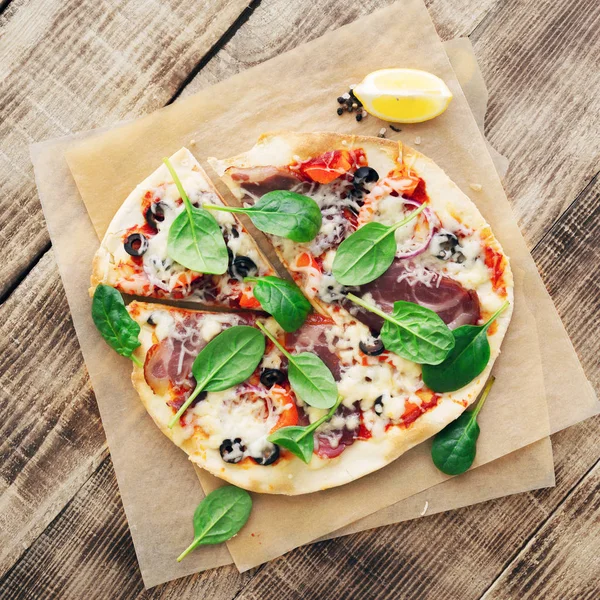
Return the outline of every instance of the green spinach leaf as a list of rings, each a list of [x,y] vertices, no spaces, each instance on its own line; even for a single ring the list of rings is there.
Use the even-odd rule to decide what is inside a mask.
[[[255,370],[262,359],[265,349],[265,341],[263,336],[255,327],[245,326],[234,326],[224,331],[211,340],[200,352],[194,361],[192,368],[192,373],[196,380],[196,388],[167,425],[172,428],[195,398],[203,391],[213,392],[226,390],[246,380]]]
[[[186,268],[203,274],[222,274],[226,272],[228,267],[228,254],[226,245],[218,223],[210,213],[201,208],[195,208],[191,203],[176,172],[167,157],[163,160],[171,174],[184,203],[185,210],[176,217],[169,229],[167,243],[167,252],[168,256]]]
[[[308,405],[318,408],[329,408],[335,405],[338,396],[337,385],[331,372],[325,364],[317,355],[307,352],[291,355],[264,326],[257,320],[257,325],[263,332],[288,359],[288,376],[292,390]]]
[[[425,209],[427,203],[423,203],[420,207],[413,211],[404,219],[389,227],[377,222],[370,222],[360,228],[343,241],[338,248],[333,263],[332,271],[336,280],[343,285],[362,285],[370,282],[384,274],[391,265],[394,259],[397,247],[394,232],[414,219]]]
[[[403,358],[419,364],[438,364],[442,362],[454,346],[455,342],[451,331],[439,316],[432,310],[412,302],[400,301],[395,302],[392,314],[388,314],[350,293],[346,297],[356,304],[381,317],[385,320],[380,336],[385,348]]]
[[[130,358],[137,366],[141,367],[142,363],[133,353],[136,348],[140,346],[139,336],[140,328],[139,324],[132,319],[125,306],[121,295],[116,289],[100,283],[95,290],[92,303],[92,317],[95,324],[102,336],[113,349],[121,355]]]
[[[286,280],[271,276],[266,276],[260,278],[250,277],[243,280],[247,282],[254,282],[253,295],[260,303],[262,308],[273,316],[282,328],[289,333],[298,329],[304,322],[311,309],[310,303],[295,284]]]
[[[452,331],[455,341],[455,345],[443,362],[437,365],[423,365],[422,375],[424,383],[434,392],[445,392],[456,391],[469,383],[485,370],[490,358],[490,346],[487,337],[487,331],[492,322],[510,305],[507,300],[500,309],[482,326],[464,325]]]
[[[264,232],[281,237],[285,237],[297,242],[308,242],[315,238],[321,226],[322,220],[321,210],[314,200],[306,196],[294,192],[283,190],[274,190],[263,195],[256,204],[250,207],[228,207],[205,204],[204,209],[219,210],[234,213],[242,213],[247,215],[258,229]]]
[[[481,431],[477,421],[477,417],[487,397],[494,382],[495,378],[491,376],[482,393],[480,401],[474,410],[462,413],[459,418],[447,426],[435,436],[432,446],[431,454],[435,466],[444,473],[450,475],[458,475],[468,470],[473,463],[476,453],[476,443]]]
[[[218,544],[228,540],[238,533],[248,520],[252,506],[252,500],[250,494],[245,490],[232,486],[225,486],[215,490],[207,495],[198,506],[193,516],[194,534],[194,539],[191,545],[177,558],[178,563],[200,545]]]
[[[279,429],[272,433],[267,439],[271,442],[277,444],[287,449],[302,460],[307,464],[310,462],[314,449],[314,431],[323,423],[331,419],[342,401],[342,397],[340,395],[327,414],[308,426],[290,426]]]

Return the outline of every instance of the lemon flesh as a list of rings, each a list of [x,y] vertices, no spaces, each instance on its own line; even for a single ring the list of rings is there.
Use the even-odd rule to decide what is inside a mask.
[[[386,69],[371,73],[358,85],[354,89],[354,93],[369,113],[384,120],[400,123],[417,123],[431,119],[445,111],[453,97],[451,92],[443,81],[433,74],[413,69]]]

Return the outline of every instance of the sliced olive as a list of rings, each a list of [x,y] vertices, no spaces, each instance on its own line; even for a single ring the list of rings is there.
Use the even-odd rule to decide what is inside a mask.
[[[363,342],[364,341],[359,342],[359,347],[362,352],[367,355],[372,356],[377,356],[383,353],[385,349],[383,343],[380,338],[375,338],[371,341]]]
[[[142,234],[138,233],[131,234],[125,239],[124,246],[125,251],[130,255],[135,257],[140,256],[144,254],[148,247],[148,241],[146,237]]]
[[[282,383],[286,380],[286,376],[284,372],[278,369],[267,368],[262,371],[260,378],[260,382],[266,387],[271,388],[273,385]]]
[[[164,206],[160,201],[156,203],[152,203],[146,211],[145,216],[146,221],[150,227],[158,231],[158,223],[164,221],[165,217]]]
[[[226,439],[222,442],[219,448],[220,454],[222,458],[225,462],[235,464],[241,461],[246,448],[242,442],[241,438],[235,438],[234,440]]]
[[[457,247],[459,247],[459,241],[456,235],[449,232],[444,232],[436,235],[435,237],[439,250],[436,257],[442,260],[450,260],[457,251]],[[464,254],[463,256],[463,262],[464,260]]]
[[[151,313],[147,319],[147,324],[154,326],[157,324],[153,317],[154,313]]]
[[[232,227],[231,229],[231,233],[233,238],[237,238],[239,237],[239,233],[236,227]]]
[[[255,263],[250,258],[243,256],[237,256],[232,260],[229,270],[231,276],[239,280],[243,280],[243,278],[254,275],[258,273],[258,269]]]
[[[382,395],[375,399],[373,408],[374,412],[378,415],[381,416],[383,412],[383,397]]]
[[[376,170],[371,167],[365,166],[357,169],[354,174],[353,183],[356,186],[360,186],[366,183],[372,183],[378,181],[379,176]]]
[[[269,447],[268,445],[259,456],[251,456],[259,465],[265,466],[273,464],[280,456],[280,449],[278,445],[269,443]]]

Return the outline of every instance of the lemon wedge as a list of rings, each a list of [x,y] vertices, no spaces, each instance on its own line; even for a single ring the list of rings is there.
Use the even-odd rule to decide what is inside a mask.
[[[387,121],[401,123],[418,123],[434,118],[445,111],[453,97],[452,93],[444,82],[438,77],[422,70],[394,68],[375,71],[366,76],[364,80],[354,88],[353,92],[368,113]]]

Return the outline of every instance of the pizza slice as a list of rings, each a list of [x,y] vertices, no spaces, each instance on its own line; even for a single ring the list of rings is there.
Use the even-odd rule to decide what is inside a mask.
[[[509,263],[491,229],[474,204],[432,160],[398,142],[383,139],[327,133],[284,133],[263,135],[250,151],[229,159],[208,159],[211,165],[241,202],[251,206],[264,194],[273,190],[290,190],[313,198],[321,208],[323,222],[319,234],[309,243],[300,243],[274,236],[270,238],[282,262],[317,310],[333,317],[348,311],[368,325],[376,336],[384,323],[380,315],[348,301],[349,292],[386,314],[392,313],[396,301],[409,301],[434,310],[452,330],[461,325],[483,323],[507,301],[511,304],[489,332],[494,356],[498,351],[512,312],[513,282]],[[390,226],[402,220],[425,203],[426,207],[417,217],[395,231],[396,253],[390,266],[382,275],[364,284],[352,286],[352,281],[338,282],[335,272],[336,256],[341,244],[364,225],[375,222]],[[349,238],[346,250],[353,247]]]
[[[124,293],[146,297],[194,301],[208,306],[258,309],[259,304],[252,294],[253,283],[243,283],[243,277],[273,275],[274,270],[243,226],[234,215],[222,212],[214,214],[226,245],[229,258],[228,270],[221,275],[205,274],[187,269],[169,256],[167,243],[169,230],[174,221],[185,209],[179,190],[167,166],[163,164],[139,185],[127,198],[112,220],[95,256],[91,280],[92,294],[98,284],[107,284]],[[182,147],[169,160],[193,206],[199,207],[206,203],[223,205],[218,192],[190,151]]]
[[[135,351],[142,367],[134,366],[132,381],[146,409],[162,432],[189,455],[190,460],[218,477],[251,491],[293,495],[316,491],[347,483],[381,468],[458,417],[476,393],[477,383],[456,393],[434,394],[423,383],[419,366],[388,352],[372,357],[361,350],[362,341],[369,338],[369,329],[355,318],[342,323],[316,313],[311,314],[301,328],[292,333],[285,333],[272,318],[250,313],[212,313],[134,301],[128,305],[129,314],[140,326],[140,347]],[[311,352],[319,357],[333,374],[342,403],[314,432],[314,450],[307,463],[285,448],[267,440],[273,432],[288,426],[307,426],[326,416],[328,411],[304,403],[290,386],[288,360],[272,342],[267,341],[263,358],[254,372],[247,380],[225,391],[200,393],[171,428],[170,423],[195,388],[192,365],[199,352],[222,332],[237,325],[256,326],[259,320],[289,353]]]

